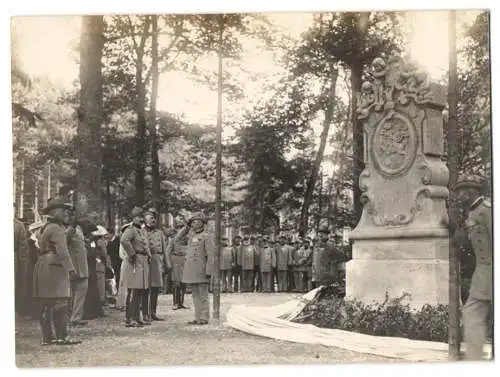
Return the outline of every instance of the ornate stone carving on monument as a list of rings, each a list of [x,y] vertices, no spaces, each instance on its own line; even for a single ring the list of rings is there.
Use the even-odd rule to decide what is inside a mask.
[[[446,93],[444,87],[431,83],[428,73],[413,64],[394,54],[386,60],[376,57],[371,66],[371,80],[363,82],[361,92],[358,96],[357,117],[364,122],[365,168],[360,177],[361,200],[364,206],[362,217],[350,236],[353,241],[353,260],[347,265],[347,294],[365,300],[384,300],[386,290],[390,295],[397,296],[405,292],[410,294],[415,305],[426,303],[447,302],[448,272],[448,239],[446,207],[448,172],[444,159],[443,120],[442,115]],[[421,279],[431,279],[429,284]]]

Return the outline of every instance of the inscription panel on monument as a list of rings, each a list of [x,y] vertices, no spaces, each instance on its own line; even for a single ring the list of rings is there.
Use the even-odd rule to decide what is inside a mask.
[[[417,133],[413,124],[408,118],[396,112],[392,111],[378,123],[373,133],[371,146],[372,156],[375,166],[379,169],[380,173],[386,176],[394,176],[404,174],[411,166],[417,154],[418,141]]]

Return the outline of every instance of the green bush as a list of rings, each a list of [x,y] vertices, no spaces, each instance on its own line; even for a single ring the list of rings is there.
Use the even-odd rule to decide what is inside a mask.
[[[383,303],[365,304],[357,300],[349,300],[336,296],[334,292],[326,292],[319,300],[306,306],[300,316],[296,321],[313,324],[320,327],[347,330],[371,335],[401,337],[412,339],[444,342],[448,343],[448,305],[439,305],[435,306],[425,305],[419,311],[412,310],[406,300],[409,296],[405,294],[401,297],[390,299],[387,295]]]

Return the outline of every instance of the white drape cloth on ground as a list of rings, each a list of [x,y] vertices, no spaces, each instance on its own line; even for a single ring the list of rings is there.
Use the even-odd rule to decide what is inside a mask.
[[[424,361],[428,362],[448,360],[448,344],[437,342],[412,340],[404,338],[374,336],[341,330],[320,328],[313,325],[296,323],[290,321],[300,313],[306,304],[319,294],[321,287],[284,304],[270,307],[255,307],[243,305],[232,306],[227,313],[226,326],[254,335],[295,342],[336,347],[356,352],[401,359],[409,361]]]

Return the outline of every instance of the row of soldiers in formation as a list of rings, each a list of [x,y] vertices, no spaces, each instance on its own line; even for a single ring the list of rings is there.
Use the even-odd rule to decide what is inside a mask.
[[[33,224],[31,243],[36,251],[36,262],[33,267],[33,283],[30,290],[40,308],[38,315],[42,332],[42,344],[76,344],[80,342],[68,337],[68,320],[74,327],[88,324],[83,320],[103,316],[102,308],[105,303],[105,280],[110,270],[119,284],[117,306],[123,303],[126,327],[142,327],[161,320],[157,315],[158,294],[165,288],[165,276],[173,283],[173,310],[184,308],[184,296],[187,286],[192,291],[196,317],[190,324],[207,324],[209,318],[208,295],[213,283],[214,236],[205,229],[207,219],[199,213],[186,222],[178,222],[175,230],[166,231],[158,226],[158,214],[153,210],[144,211],[136,206],[131,213],[131,222],[123,226],[118,235],[88,221],[77,221],[73,207],[60,198],[55,198],[44,210],[48,221],[44,224]],[[220,273],[223,292],[238,291],[259,291],[270,292],[275,288],[280,291],[303,291],[331,280],[339,275],[339,265],[344,259],[330,241],[327,228],[321,228],[318,240],[312,248],[309,238],[293,242],[282,235],[276,244],[267,236],[253,236],[235,237],[231,246],[226,238],[222,240]],[[23,233],[19,222],[15,222],[15,244],[16,262],[23,253]],[[20,287],[26,286],[25,260],[16,265],[16,299]]]

